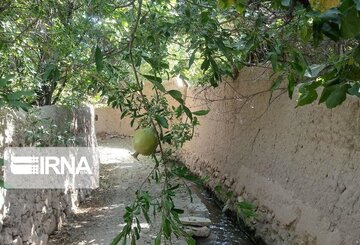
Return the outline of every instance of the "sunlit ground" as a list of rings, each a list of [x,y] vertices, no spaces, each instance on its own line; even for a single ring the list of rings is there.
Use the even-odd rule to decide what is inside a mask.
[[[120,139],[115,138],[98,142],[98,150],[101,164],[100,171],[100,187],[93,193],[92,197],[75,210],[76,216],[65,228],[69,234],[67,238],[62,238],[60,232],[59,237],[48,244],[67,244],[71,245],[94,244],[109,244],[125,225],[122,218],[125,208],[134,198],[134,192],[140,182],[152,168],[153,164],[149,158],[139,157],[140,161],[137,161],[132,155],[131,138]],[[143,220],[140,220],[140,225],[142,229],[142,241],[137,244],[152,244],[156,234],[152,232],[152,227]]]

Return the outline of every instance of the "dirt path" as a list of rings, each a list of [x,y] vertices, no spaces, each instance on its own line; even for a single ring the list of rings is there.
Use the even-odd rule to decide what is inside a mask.
[[[92,193],[92,196],[75,211],[75,214],[68,218],[68,221],[61,231],[49,238],[49,244],[59,245],[60,244],[72,245],[77,244],[109,244],[122,228],[122,217],[124,213],[125,206],[131,203],[134,199],[134,193],[144,179],[152,169],[153,163],[150,158],[143,157],[139,157],[140,161],[136,161],[130,154],[131,148],[131,138],[114,138],[99,142],[100,156],[100,187]],[[190,204],[190,200],[185,189],[176,197],[176,203],[178,207],[186,210],[186,213],[207,216],[207,210],[198,197],[194,196],[194,202]],[[153,224],[141,223],[143,230],[141,235],[141,239],[137,244],[153,244],[159,224],[156,219]],[[154,191],[159,190],[161,187],[156,185],[149,187]],[[182,241],[178,241],[177,244],[182,244]]]

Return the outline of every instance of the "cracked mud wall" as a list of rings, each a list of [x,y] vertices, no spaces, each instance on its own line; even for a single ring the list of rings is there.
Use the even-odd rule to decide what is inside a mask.
[[[211,110],[208,115],[200,118],[201,125],[197,128],[194,139],[185,145],[182,155],[186,163],[192,170],[200,175],[210,177],[209,185],[213,188],[219,184],[226,186],[235,192],[239,199],[252,201],[256,206],[258,215],[252,224],[268,244],[319,244],[323,245],[352,244],[360,244],[360,104],[357,98],[349,98],[340,106],[331,110],[322,105],[313,104],[295,109],[296,102],[289,100],[287,93],[275,93],[265,92],[272,86],[270,69],[250,68],[240,72],[238,79],[234,82],[224,82],[218,88],[205,90],[189,89],[186,102],[192,111],[209,108]]]

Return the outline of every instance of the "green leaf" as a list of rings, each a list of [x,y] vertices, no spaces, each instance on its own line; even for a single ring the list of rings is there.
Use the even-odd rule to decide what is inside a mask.
[[[33,91],[27,90],[22,90],[24,91],[19,91],[11,93],[6,96],[8,100],[17,100],[24,96],[32,96],[34,94]]]
[[[347,9],[342,13],[341,26],[340,30],[341,32],[342,37],[347,38],[352,38],[360,34],[360,26],[358,23],[360,22],[360,18],[358,14],[358,12],[355,6],[351,6],[351,7]]]
[[[6,86],[9,82],[15,78],[15,75],[14,74],[10,74],[5,77],[0,79],[0,87],[2,87]]]
[[[358,65],[359,63],[360,65],[360,46],[357,46],[354,50],[353,55],[354,59]]]
[[[281,75],[278,76],[274,82],[271,88],[272,92],[273,91],[279,88],[280,85],[284,78],[282,73]]]
[[[131,245],[136,245],[136,238],[133,232],[131,235]]]
[[[18,109],[20,108],[26,111],[28,111],[31,107],[30,105],[24,102],[16,100],[12,100],[8,101],[8,104],[13,107]]]
[[[360,66],[356,65],[358,64],[353,64],[351,65],[347,65],[344,70],[345,70],[344,74],[346,77],[347,78],[354,81],[359,81],[360,79]]]
[[[158,115],[155,115],[155,119],[163,128],[167,128],[169,127],[167,119],[162,116]]]
[[[185,113],[189,118],[191,121],[193,119],[192,114],[192,113],[189,108],[184,105],[182,107]]]
[[[152,68],[157,69],[159,65],[158,63],[160,63],[157,60],[150,57],[149,56],[147,53],[146,55],[142,55],[142,57]]]
[[[103,57],[101,49],[100,50],[99,46],[96,46],[95,53],[95,60],[97,72],[101,72],[103,70],[104,66],[103,61]]]
[[[304,76],[306,77],[313,78],[314,78],[318,76],[318,74],[327,66],[324,64],[314,64],[310,66],[306,69]]]
[[[299,76],[303,76],[306,69],[308,65],[307,64],[305,59],[301,53],[297,51],[293,51],[295,52],[292,52],[293,60],[290,64],[294,71],[296,71]]]
[[[197,184],[203,184],[203,182],[198,177],[194,175],[185,167],[178,167],[174,169],[173,168],[172,173],[177,176],[193,182]]]
[[[250,217],[256,216],[255,215],[254,207],[251,203],[247,202],[241,202],[237,204],[238,208],[242,211],[241,212],[244,216],[249,218]]]
[[[321,30],[322,26],[322,24],[320,23],[316,23],[318,22],[314,21],[313,26],[313,30],[312,34],[313,38],[314,46],[319,46],[319,45],[323,39],[323,34]]]
[[[238,205],[241,209],[253,209],[254,207],[252,203],[243,201],[241,202],[239,202]]]
[[[219,87],[218,86],[217,80],[213,77],[212,78],[211,76],[210,81],[211,86],[215,88],[215,87]]]
[[[326,101],[326,106],[331,109],[341,104],[342,104],[343,100],[344,102],[346,98],[346,89],[344,89],[344,86],[336,86],[338,87],[334,89],[328,97]]]
[[[50,78],[52,73],[55,68],[55,65],[51,63],[47,63],[49,64],[46,64],[45,69],[43,76],[43,79],[46,80]]]
[[[208,114],[209,112],[209,110],[201,110],[197,111],[191,113],[194,115],[199,116],[203,116]]]
[[[57,66],[51,63],[48,63],[45,68],[45,73],[44,71],[43,78],[44,80],[57,81],[60,77],[60,71]]]
[[[273,70],[276,71],[278,66],[278,56],[276,52],[272,52],[270,56],[270,58],[272,65]]]
[[[0,179],[0,187],[2,188],[6,188],[5,185],[5,184],[4,180]],[[8,189],[10,187],[6,185]]]
[[[236,5],[236,9],[237,11],[240,15],[244,14],[244,13],[246,9],[246,4],[241,3],[237,3]],[[245,2],[247,2],[246,0]]]
[[[158,234],[156,237],[155,241],[155,245],[161,245],[161,234]]]
[[[123,236],[123,232],[119,233],[111,242],[110,245],[117,245]]]
[[[201,68],[205,73],[206,69],[207,71],[210,65],[210,60],[209,59],[205,59],[202,64],[201,67]]]
[[[195,60],[196,54],[196,50],[197,52],[196,48],[191,55],[189,59],[188,69],[189,67],[190,69]]]
[[[301,93],[299,98],[298,101],[297,106],[303,106],[307,104],[309,104],[316,100],[318,96],[316,91],[314,90],[308,90],[304,93]]]
[[[196,240],[191,237],[188,237],[187,240],[187,245],[196,245]]]
[[[330,86],[328,87],[324,87],[324,88],[321,95],[319,100],[319,104],[320,104],[326,101],[334,89],[334,86]]]
[[[155,82],[162,83],[162,79],[159,77],[154,76],[150,75],[143,75],[143,77],[144,77],[151,82]]]
[[[288,77],[288,88],[287,86],[289,98],[292,99],[295,86],[296,83],[295,78],[293,74],[289,74]]]
[[[209,58],[210,62],[210,63],[214,72],[214,76],[218,78],[219,70],[218,66],[215,60],[211,57]]]
[[[301,93],[305,93],[306,91],[318,89],[317,88],[321,85],[321,81],[313,81],[311,82],[304,83],[300,86],[299,91]]]
[[[355,85],[354,83],[350,89],[348,89],[348,93],[351,95],[352,95],[356,96],[360,98],[360,83],[356,83]]]
[[[176,100],[181,104],[184,104],[184,101],[183,101],[181,92],[177,90],[171,90],[167,92],[170,96]]]
[[[338,9],[334,8],[332,9],[330,9],[325,12],[321,13],[319,17],[320,18],[320,22],[329,22],[339,23],[340,21],[340,17],[341,13]]]
[[[140,236],[139,231],[137,227],[134,227],[134,231],[136,240],[139,240],[140,238]]]
[[[171,230],[172,232],[171,225],[171,224],[168,218],[166,218],[164,219],[163,228],[164,235],[167,239],[168,238],[171,236]]]
[[[223,193],[223,189],[221,185],[217,185],[216,187],[215,185],[214,191],[220,194],[222,191]]]
[[[335,41],[339,41],[340,39],[341,34],[340,32],[339,25],[338,23],[326,22],[327,23],[323,23],[321,27],[321,31],[327,36],[333,40]]]
[[[150,75],[141,75],[144,77],[149,81],[155,85],[160,91],[165,93],[166,91],[163,85],[162,84],[162,79],[159,77],[154,76]]]
[[[121,114],[120,119],[123,119],[128,113],[127,109],[126,111],[125,109]]]
[[[334,78],[325,80],[323,84],[324,87],[328,87],[339,84],[341,82],[339,78],[337,77]]]
[[[304,43],[306,43],[310,40],[312,32],[311,34],[311,32],[310,28],[305,24],[301,26],[299,32],[301,39]]]
[[[235,1],[227,0],[218,0],[217,2],[219,7],[223,9],[228,8],[233,6],[234,2]]]
[[[180,209],[173,208],[173,211],[179,214],[183,214],[184,212],[184,210]]]

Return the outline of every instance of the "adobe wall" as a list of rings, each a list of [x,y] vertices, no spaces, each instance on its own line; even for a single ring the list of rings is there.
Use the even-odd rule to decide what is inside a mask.
[[[115,135],[124,135],[128,136],[133,134],[133,132],[135,129],[130,126],[131,119],[129,118],[120,119],[121,113],[120,109],[114,109],[110,107],[101,107],[99,108],[95,108],[95,123],[96,135],[100,137],[101,137],[106,134]]]
[[[95,124],[96,134],[100,137],[104,136],[105,134],[131,136],[134,132],[137,126],[135,123],[133,127],[130,126],[131,118],[127,117],[120,119],[121,113],[120,109],[114,109],[110,107],[100,107],[95,109]],[[185,98],[187,90],[187,85],[183,82],[177,82],[177,78],[173,78],[169,80],[162,83],[166,90],[177,90],[181,92]],[[152,84],[148,82],[149,83],[145,83],[144,89],[143,91],[146,96],[150,96],[154,93]],[[179,106],[179,103],[169,96],[167,96],[168,100],[170,106]]]
[[[289,99],[287,94],[265,92],[272,86],[270,69],[250,68],[240,72],[238,79],[230,83],[224,82],[218,88],[201,91],[189,88],[186,103],[193,111],[208,108],[212,111],[206,116],[199,119],[201,124],[196,130],[195,138],[185,145],[182,155],[187,165],[195,172],[202,176],[210,176],[209,185],[213,188],[218,185],[226,186],[236,194],[238,200],[249,200],[257,206],[257,216],[251,223],[268,244],[317,244],[321,245],[360,244],[360,102],[358,98],[349,98],[340,106],[331,110],[322,105],[314,104],[295,109],[296,102]]]
[[[29,189],[25,190],[17,189],[8,189],[0,188],[0,244],[13,244],[17,245],[30,244],[47,244],[49,235],[61,228],[67,217],[86,196],[90,190],[79,190],[69,189],[65,190],[45,189]],[[41,107],[37,115],[41,118],[57,125],[59,130],[66,126],[66,122],[70,122],[70,127],[72,134],[78,138],[77,146],[96,146],[96,140],[94,124],[94,111],[93,107],[85,106],[72,110],[63,107],[51,106]],[[0,112],[0,143],[1,155],[4,148],[8,147],[25,146],[25,131],[30,129],[29,121],[25,112],[20,112],[7,109],[2,109]],[[58,137],[58,135],[50,135],[49,137]]]

